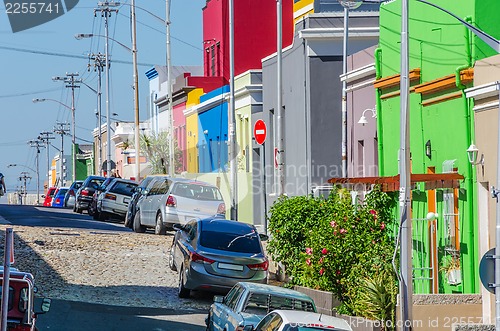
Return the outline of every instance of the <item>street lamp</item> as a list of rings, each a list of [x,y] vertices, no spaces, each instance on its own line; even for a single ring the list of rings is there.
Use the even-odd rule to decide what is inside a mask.
[[[347,177],[347,81],[345,78],[342,82],[342,177]],[[347,66],[348,44],[348,30],[349,10],[353,10],[358,8],[362,3],[363,0],[338,0],[340,4],[344,7],[344,25],[343,48],[343,76],[345,77],[347,73]]]
[[[364,125],[368,123],[367,119],[365,115],[365,114],[367,111],[371,111],[372,113],[372,118],[376,118],[376,109],[368,108],[369,109],[365,109],[362,113],[362,115],[358,121],[358,124],[360,124]]]
[[[72,181],[74,182],[76,179],[76,149],[75,118],[75,109],[74,104],[73,102],[71,107],[55,99],[45,98],[34,98],[36,99],[32,99],[33,103],[45,102],[46,101],[51,101],[55,102],[68,109],[71,110],[72,114]],[[64,186],[63,179],[63,174],[62,170],[61,171],[61,186]],[[62,169],[62,164],[64,156],[65,155],[61,155],[61,169]]]
[[[138,182],[140,179],[140,152],[139,129],[140,122],[139,119],[139,98],[138,93],[139,89],[138,82],[137,55],[137,50],[134,42],[131,48],[116,40],[107,35],[93,34],[75,34],[75,39],[80,40],[85,38],[102,37],[112,40],[133,54],[133,68],[134,90],[134,120],[135,128],[134,132],[135,158],[135,177]],[[110,174],[111,159],[110,150],[110,127],[109,102],[107,101],[106,117],[107,117],[106,125],[107,135],[107,169],[108,177]],[[108,55],[106,52],[107,82],[107,88],[109,91],[109,77]],[[135,17],[135,11],[134,13],[134,19]]]

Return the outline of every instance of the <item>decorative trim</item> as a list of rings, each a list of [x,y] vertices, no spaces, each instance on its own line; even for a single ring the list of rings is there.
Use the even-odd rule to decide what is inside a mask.
[[[400,91],[398,90],[393,92],[384,94],[380,96],[381,101],[382,100],[394,97],[400,95]],[[412,87],[409,89],[409,93],[414,93],[415,89],[416,88]]]
[[[375,64],[370,64],[365,66],[364,66],[350,71],[345,74],[340,74],[340,79],[342,82],[345,81],[348,83],[352,81],[365,78],[376,74]]]
[[[435,93],[451,89],[456,87],[456,76],[454,74],[446,76],[424,83],[415,86],[415,92],[423,95]],[[460,71],[460,82],[465,85],[471,83],[474,77],[474,72],[473,68],[470,68]]]
[[[300,17],[314,10],[314,4],[312,3],[310,4],[305,6],[295,11],[294,12],[294,20],[295,20]]]
[[[479,100],[496,96],[498,97],[499,96],[500,86],[500,81],[495,81],[493,82],[488,83],[481,85],[472,87],[465,90],[466,96],[468,98],[474,98],[475,100]]]
[[[459,98],[462,96],[462,92],[458,91],[460,92],[457,92],[449,94],[435,98],[423,101],[421,104],[423,107],[428,106],[436,104],[442,102]]]
[[[310,40],[327,40],[338,39],[342,40],[344,36],[344,28],[310,28],[299,31],[299,38]],[[356,28],[349,28],[348,31],[350,39],[358,37],[378,37],[380,31],[379,27],[360,27]]]
[[[499,101],[496,101],[492,102],[483,104],[475,105],[473,108],[474,112],[479,112],[491,110],[495,110],[499,108]]]
[[[399,85],[400,83],[400,74],[390,76],[381,78],[375,81],[374,86],[376,88],[384,89],[394,87]],[[410,81],[415,80],[420,80],[421,74],[421,70],[420,68],[416,68],[411,70],[410,69],[409,76]]]

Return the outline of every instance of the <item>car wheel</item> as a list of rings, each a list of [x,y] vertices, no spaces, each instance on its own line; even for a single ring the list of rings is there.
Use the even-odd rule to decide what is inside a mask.
[[[133,224],[133,228],[134,232],[139,233],[144,233],[146,229],[146,227],[141,224],[140,221],[140,214],[138,213],[137,212],[134,218]]]
[[[189,298],[190,294],[190,290],[186,288],[185,287],[185,282],[184,269],[182,266],[179,273],[179,278],[178,297],[181,298]]]
[[[174,249],[175,247],[173,243],[170,249],[169,260],[169,266],[172,271],[177,271],[177,269],[175,265],[174,258]]]
[[[99,217],[98,213],[94,212],[92,215],[92,217],[94,220],[98,220],[98,215]]]
[[[159,213],[158,214],[156,219],[155,234],[160,235],[165,235],[166,233],[166,228],[163,224],[162,216],[161,212]]]
[[[130,228],[132,227],[131,213],[127,210],[125,217],[124,226]]]
[[[104,212],[100,212],[96,211],[95,214],[97,214],[97,220],[101,221],[105,221],[107,218],[106,214]]]

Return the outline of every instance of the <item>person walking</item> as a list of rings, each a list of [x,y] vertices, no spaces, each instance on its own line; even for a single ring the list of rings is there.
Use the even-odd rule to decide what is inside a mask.
[[[2,196],[6,194],[6,187],[4,179],[4,176],[1,172],[0,174],[0,196]]]

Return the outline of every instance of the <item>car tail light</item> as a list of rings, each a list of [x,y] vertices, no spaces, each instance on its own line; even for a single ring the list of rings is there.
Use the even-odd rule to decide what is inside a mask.
[[[16,325],[12,328],[9,327],[9,330],[14,331],[32,331],[31,326],[27,325]]]
[[[268,266],[269,264],[267,260],[263,262],[258,264],[251,264],[247,265],[249,269],[255,270],[259,270],[264,271],[268,270]]]
[[[170,195],[169,195],[166,202],[166,206],[169,207],[176,207],[176,200],[174,196]]]
[[[190,255],[191,261],[193,262],[202,263],[206,263],[211,264],[215,262],[215,260],[210,259],[203,256],[195,252],[191,252]]]
[[[221,205],[220,203],[217,210],[217,214],[225,214],[226,212],[226,210],[225,203],[221,203]]]
[[[60,203],[60,198],[56,198],[55,203],[58,204]]]
[[[87,190],[82,190],[81,193],[82,196],[89,196],[89,191]]]
[[[69,190],[69,195],[74,196],[75,196],[75,193],[72,189],[70,192]]]
[[[106,199],[112,200],[116,201],[116,197],[117,199],[116,195],[111,194],[107,193],[106,193],[104,197]]]

